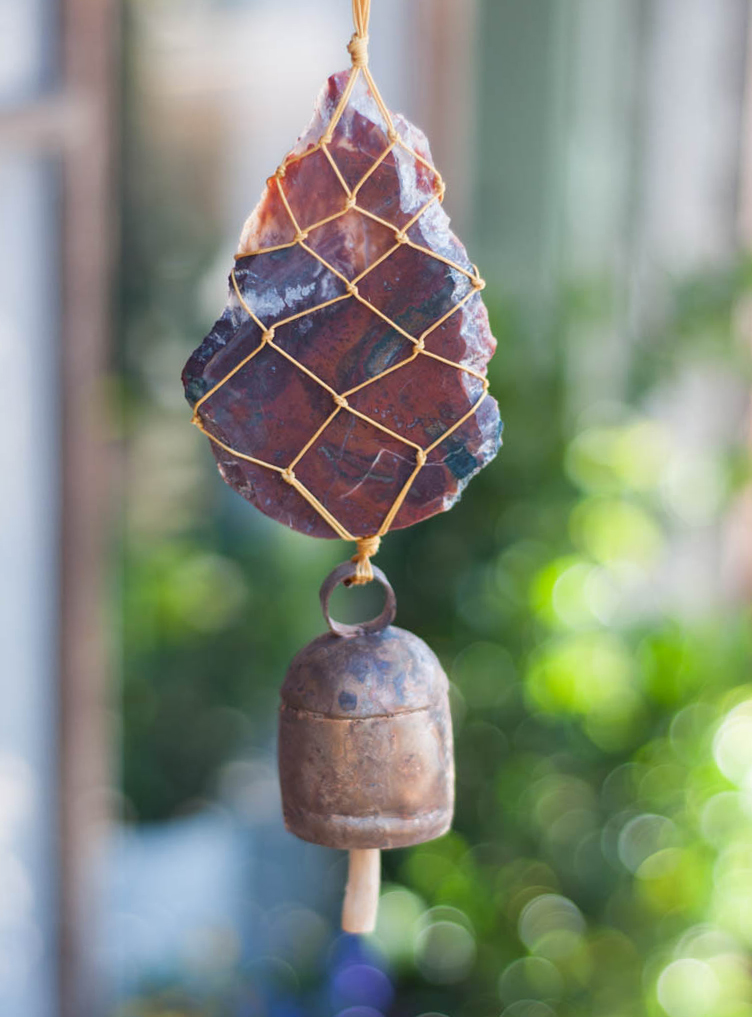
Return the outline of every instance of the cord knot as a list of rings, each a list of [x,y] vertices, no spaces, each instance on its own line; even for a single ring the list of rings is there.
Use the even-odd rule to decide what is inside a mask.
[[[397,243],[402,244],[406,243],[408,239],[406,232],[403,230],[396,230],[394,236]]]
[[[274,328],[263,330],[261,339],[265,343],[271,342],[274,338],[275,334]]]
[[[416,452],[416,461],[418,466],[422,468],[425,464],[427,460],[427,453],[422,449],[418,449]]]
[[[294,484],[296,479],[295,473],[292,468],[288,467],[281,471],[281,475],[283,479],[289,484]]]
[[[357,539],[357,551],[351,560],[356,566],[356,573],[352,581],[352,585],[364,585],[373,580],[373,571],[370,558],[378,552],[381,541],[380,536],[371,536]]]
[[[369,38],[367,34],[361,36],[356,32],[352,37],[347,48],[352,60],[352,65],[357,68],[368,66],[368,46]]]
[[[344,409],[350,408],[347,399],[343,396],[337,393],[333,393],[333,399],[335,403],[339,408]]]

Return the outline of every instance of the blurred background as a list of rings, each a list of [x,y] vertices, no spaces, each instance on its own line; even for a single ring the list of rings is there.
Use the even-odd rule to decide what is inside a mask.
[[[752,29],[748,0],[373,0],[371,64],[388,103],[426,129],[448,186],[446,206],[482,273],[499,348],[490,373],[506,425],[504,449],[451,513],[390,537],[378,558],[398,592],[400,622],[433,645],[451,676],[459,799],[453,832],[432,844],[386,853],[379,928],[361,941],[337,932],[346,857],[300,842],[283,831],[275,770],[275,717],[279,685],[292,653],[322,630],[316,595],[321,578],[351,549],[293,534],[254,511],[222,483],[181,394],[180,368],[221,310],[238,231],[270,173],[307,123],[319,86],[347,62],[351,4],[342,0],[0,0],[0,352],[5,366],[0,637],[0,1014],[14,1017],[752,1017],[752,500],[750,394],[752,383]]]

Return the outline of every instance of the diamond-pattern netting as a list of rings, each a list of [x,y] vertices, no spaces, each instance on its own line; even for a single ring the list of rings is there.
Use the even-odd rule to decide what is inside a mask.
[[[238,255],[231,277],[234,292],[249,321],[241,357],[219,377],[195,403],[193,421],[213,443],[239,459],[275,472],[313,507],[337,535],[348,541],[382,537],[391,527],[405,499],[427,462],[451,445],[447,440],[478,412],[489,391],[486,374],[427,349],[427,340],[485,286],[475,267],[454,259],[465,256],[461,246],[444,254],[423,245],[420,222],[444,195],[444,184],[435,168],[400,136],[365,63],[355,61],[334,114],[319,141],[304,152],[288,158],[273,177],[274,199],[284,211],[289,225],[278,231],[274,245]],[[210,425],[207,402],[226,385],[238,386],[238,396],[253,386],[253,371],[272,371],[274,358],[280,358],[279,367],[300,372],[301,400],[311,422],[309,439],[299,448],[287,449],[281,422],[271,461],[225,443]],[[327,455],[348,420],[376,444],[385,464],[397,462],[398,491],[388,510],[369,519],[369,532],[352,534],[305,483],[315,456]],[[362,310],[363,336],[367,336],[369,319],[389,328],[390,343],[371,349],[366,341],[361,350],[362,380],[343,390],[337,384],[337,362],[347,356],[334,339],[326,353],[308,348],[301,334],[301,320],[321,321],[343,301],[356,301]],[[385,122],[385,146],[378,155],[359,150],[364,172],[353,182],[351,159],[347,179],[337,163],[338,127],[358,79],[362,74]],[[262,293],[282,265],[273,258],[274,252],[295,249],[298,260],[315,266],[311,291],[297,312],[282,317],[262,307]],[[411,369],[420,357],[431,359],[436,370],[429,373],[435,382],[413,422],[400,422],[397,408],[379,404],[379,382],[394,371],[404,371],[406,385],[420,386]],[[457,274],[451,298],[433,306],[431,317],[411,302],[411,292],[387,291],[379,282],[385,266],[399,269],[399,261],[415,268],[416,258],[428,286],[435,275],[438,291],[448,269]],[[416,161],[427,198],[412,216],[375,200],[384,191],[373,186],[381,175],[396,174],[397,159],[406,155]],[[478,392],[469,411],[454,420],[441,400],[441,378],[444,371],[463,372],[474,380],[465,387]],[[342,198],[333,209],[315,185],[322,174],[337,178]],[[305,182],[309,199],[302,203],[297,185],[294,199],[288,198],[286,179]],[[353,485],[379,483],[378,469],[359,482],[354,466]],[[354,274],[350,271],[353,249],[360,251]],[[342,247],[343,231],[354,243]],[[346,488],[347,478],[336,481]],[[428,487],[422,496],[433,497]]]

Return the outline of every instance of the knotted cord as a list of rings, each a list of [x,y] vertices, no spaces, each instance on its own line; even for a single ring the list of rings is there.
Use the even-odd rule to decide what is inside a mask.
[[[289,243],[238,253],[236,259],[298,246],[312,256],[345,284],[345,293],[267,326],[247,303],[241,291],[233,268],[230,280],[241,306],[261,331],[261,340],[258,346],[206,392],[194,405],[193,422],[212,442],[235,457],[276,472],[301,495],[342,539],[357,542],[355,584],[364,584],[374,579],[370,559],[378,551],[381,537],[388,532],[428,455],[476,412],[488,393],[488,380],[483,374],[426,349],[426,338],[464,306],[485,284],[474,265],[473,271],[413,241],[407,233],[434,202],[443,200],[445,185],[438,171],[400,137],[368,67],[368,29],[371,0],[353,0],[354,33],[348,46],[352,68],[334,115],[319,141],[300,155],[288,158],[273,177],[283,205],[295,231],[294,239]],[[329,393],[334,403],[333,411],[286,467],[282,468],[235,449],[223,442],[206,427],[200,413],[201,406],[268,345]],[[350,413],[412,449],[415,459],[415,465],[375,534],[360,536],[351,534],[295,475],[294,469],[340,412]],[[413,352],[405,359],[343,393],[339,393],[275,342],[276,333],[280,328],[348,298],[358,301],[414,345]],[[414,361],[419,356],[425,356],[473,376],[482,383],[482,393],[471,409],[425,448],[356,409],[348,401],[348,397]],[[404,245],[444,263],[470,280],[471,288],[453,307],[417,337],[407,332],[360,294],[358,284]],[[358,192],[397,145],[435,174],[436,192],[414,216],[400,228],[357,204]],[[354,187],[350,188],[329,149],[335,129],[345,110],[357,80],[362,75],[387,126],[388,145]],[[310,232],[346,215],[351,209],[392,230],[395,244],[351,281],[306,243]],[[340,211],[302,229],[291,208],[283,186],[286,168],[293,163],[311,156],[318,151],[322,151],[344,189],[345,201]]]

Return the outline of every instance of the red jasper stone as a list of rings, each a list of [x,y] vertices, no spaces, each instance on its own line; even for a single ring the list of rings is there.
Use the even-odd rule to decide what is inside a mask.
[[[470,478],[494,457],[500,445],[501,427],[496,401],[485,392],[483,377],[495,346],[477,275],[439,202],[442,187],[423,133],[395,114],[396,144],[363,77],[359,77],[324,150],[321,146],[349,78],[350,71],[332,76],[320,95],[312,123],[268,184],[260,202],[244,226],[226,310],[186,365],[183,376],[186,394],[211,442],[222,477],[239,493],[271,517],[311,536],[332,537],[339,535],[280,471],[292,467],[295,477],[353,537],[376,534],[406,485],[413,479],[392,526],[405,527],[453,506]],[[415,475],[420,448],[426,453],[425,463]],[[334,393],[347,399],[339,408]]]

